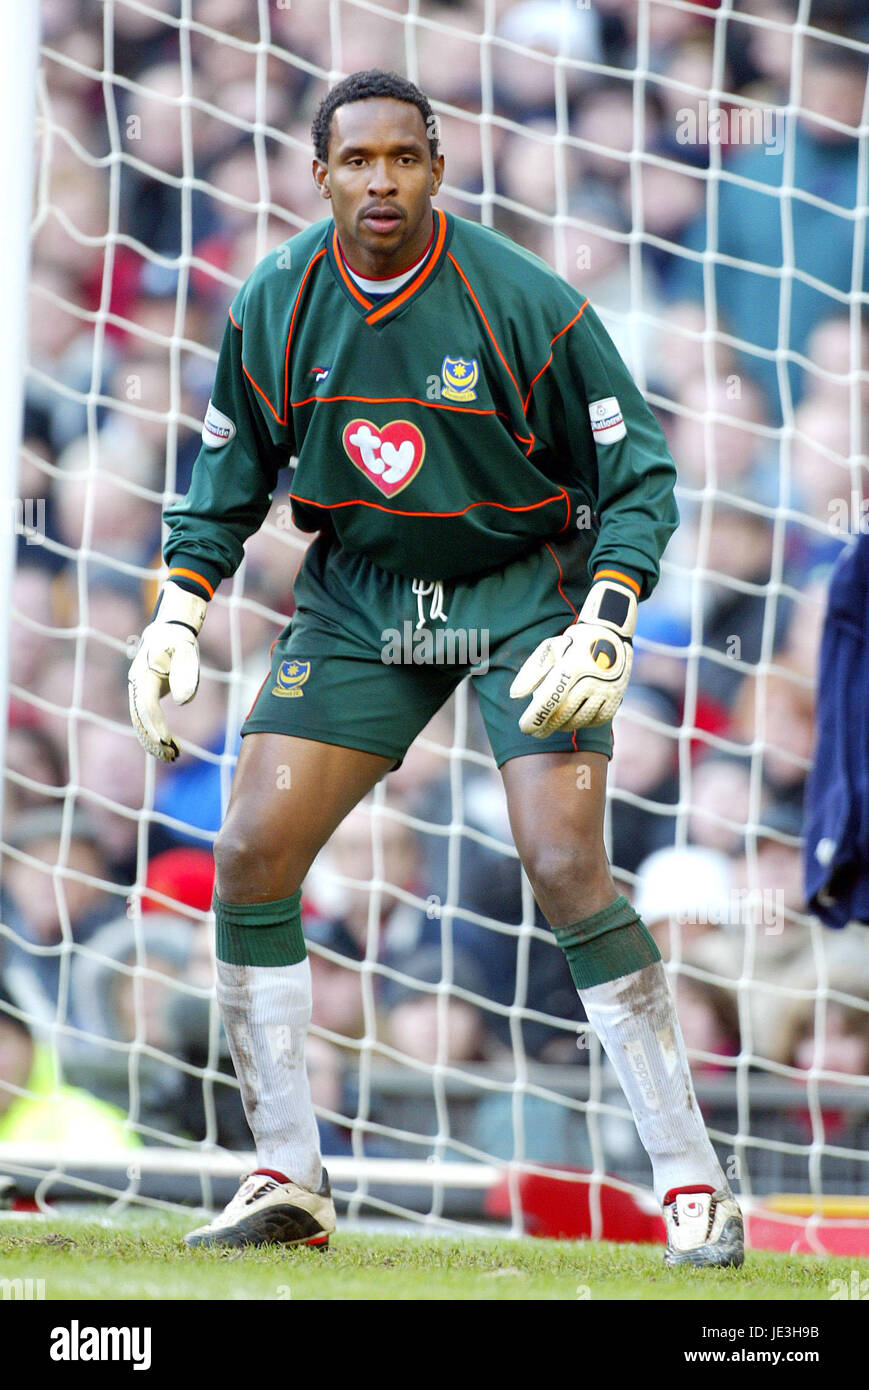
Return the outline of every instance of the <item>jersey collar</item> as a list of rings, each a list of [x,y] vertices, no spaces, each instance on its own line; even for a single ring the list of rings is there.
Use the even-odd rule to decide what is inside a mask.
[[[453,228],[451,218],[438,207],[434,211],[434,243],[431,252],[416,275],[393,294],[382,300],[374,301],[359,288],[348,273],[341,256],[336,229],[327,232],[326,245],[328,263],[341,288],[369,325],[379,328],[399,313],[434,279],[445,259]]]

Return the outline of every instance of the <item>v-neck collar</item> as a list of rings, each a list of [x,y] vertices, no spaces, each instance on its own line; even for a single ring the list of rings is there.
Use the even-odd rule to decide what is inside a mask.
[[[435,276],[443,263],[452,233],[451,219],[441,209],[435,208],[433,212],[434,220],[434,243],[431,252],[416,275],[391,295],[376,301],[367,296],[356,284],[348,273],[341,255],[336,227],[327,235],[326,242],[327,260],[340,286],[368,324],[377,328],[389,321],[408,304]]]

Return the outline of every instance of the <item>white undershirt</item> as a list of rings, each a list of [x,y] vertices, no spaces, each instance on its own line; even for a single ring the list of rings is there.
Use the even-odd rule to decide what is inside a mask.
[[[366,294],[378,296],[393,294],[417,274],[418,274],[431,252],[433,240],[426,253],[415,263],[405,271],[387,279],[372,279],[361,275],[352,269],[345,259],[344,264],[348,273],[356,285]]]

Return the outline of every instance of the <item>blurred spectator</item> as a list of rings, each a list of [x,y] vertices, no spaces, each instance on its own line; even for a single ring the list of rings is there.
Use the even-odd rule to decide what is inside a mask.
[[[94,1153],[141,1147],[141,1139],[127,1124],[124,1111],[101,1100],[82,1089],[64,1083],[54,1054],[43,1044],[37,1042],[22,1011],[17,1009],[0,981],[0,1143],[16,1143],[24,1145],[48,1145],[66,1155],[78,1154],[82,1159]]]
[[[847,413],[851,405],[852,394],[856,391],[863,415],[869,405],[869,326],[862,317],[856,320],[843,306],[818,323],[809,337],[806,352],[808,362],[805,386],[807,399],[813,402],[824,402],[835,412]]]
[[[778,658],[773,669],[761,670],[746,677],[734,701],[731,734],[737,740],[757,750],[762,762],[763,784],[768,793],[797,807],[801,806],[808,766],[814,746],[814,696],[810,683]]]
[[[634,142],[634,101],[632,85],[629,80],[595,85],[584,97],[575,120],[573,132],[579,145],[579,166],[582,185],[599,183],[615,192],[630,168],[630,156]]]
[[[132,731],[123,725],[107,729],[103,724],[83,722],[77,727],[77,780],[89,819],[96,831],[107,868],[115,882],[130,884],[135,878],[140,813],[144,802],[147,773],[146,755]],[[118,719],[123,718],[124,710],[117,710]]]
[[[55,587],[52,572],[37,561],[19,564],[15,572],[12,591],[9,680],[12,687],[18,687],[24,692],[30,690],[38,674],[62,647],[53,629],[58,626],[55,608]]]
[[[716,261],[715,288],[720,324],[745,344],[741,351],[745,363],[766,391],[774,423],[788,407],[780,395],[775,349],[805,353],[810,332],[835,309],[834,290],[845,296],[851,288],[856,245],[854,210],[857,204],[858,152],[857,132],[861,123],[866,79],[866,53],[824,39],[806,38],[802,44],[800,117],[787,127],[782,111],[774,111],[775,141],[741,151],[728,164],[733,174],[762,188],[722,178],[719,185],[714,253],[742,263]],[[789,241],[798,277],[761,273],[752,266],[779,268],[785,263],[780,192],[790,181],[790,143],[793,145],[793,195],[789,199]],[[674,282],[677,292],[703,295],[702,262],[685,259]],[[685,241],[692,250],[705,251],[709,240],[704,215],[700,216]],[[796,398],[804,389],[804,373],[790,363],[790,390]],[[788,293],[787,335],[779,342],[783,285]],[[869,268],[869,247],[863,263]]]
[[[65,817],[62,806],[51,806],[22,815],[7,840],[11,851],[3,855],[2,919],[12,930],[4,960],[8,977],[32,1014],[41,1021],[67,1020],[66,975],[69,957],[77,945],[87,942],[99,926],[118,911],[119,893],[111,894],[107,866],[94,824],[79,810],[70,818],[67,842],[62,834]]]
[[[69,548],[70,555],[84,549],[94,555],[144,564],[157,549],[160,535],[161,498],[156,451],[130,421],[118,421],[97,434],[93,451],[87,435],[75,440],[65,448],[57,460],[58,473],[53,490],[59,539]]]
[[[560,56],[590,65],[600,59],[599,23],[595,10],[590,7],[565,7],[557,0],[521,0],[508,10],[498,26],[498,35],[493,54],[493,71],[496,95],[496,113],[522,120],[554,116],[556,109],[556,86],[554,57]],[[590,71],[562,64],[564,90],[569,103],[590,80]]]
[[[762,428],[768,424],[768,415],[763,395],[756,383],[746,376],[733,374],[707,382],[707,377],[695,372],[678,387],[678,400],[682,409],[674,416],[670,440],[682,484],[693,489],[712,487],[719,491],[748,497],[773,504],[778,498],[774,493],[775,468],[770,456],[770,441]]]
[[[411,985],[390,977],[385,981],[383,991],[386,1014],[386,1042],[400,1053],[422,1062],[451,1064],[484,1060],[491,1046],[487,1044],[486,1013],[474,1002],[453,992],[459,990],[485,997],[486,980],[472,958],[459,951],[453,954],[448,979],[441,951],[435,947],[427,947],[403,960],[400,967],[402,973],[423,984],[440,987],[445,979],[447,1000],[441,1005],[441,989],[418,990]]]
[[[608,784],[613,794],[611,802],[611,860],[615,870],[633,875],[642,861],[655,850],[672,845],[675,834],[675,809],[679,796],[677,763],[679,712],[675,700],[664,690],[632,682],[613,723],[613,756]]]
[[[17,821],[29,811],[43,808],[54,800],[50,795],[50,789],[60,789],[66,782],[63,760],[55,741],[32,718],[29,711],[24,715],[22,709],[22,717],[15,719],[14,711],[6,733],[5,750],[5,780],[3,804],[4,837],[8,837]]]
[[[92,1087],[141,1124],[166,1130],[172,1134],[189,1134],[187,1114],[178,1105],[184,1089],[184,1073],[177,1060],[183,1053],[186,1036],[184,1004],[191,995],[188,976],[199,929],[175,915],[148,913],[139,921],[125,916],[108,921],[88,940],[88,950],[75,955],[70,974],[70,1003],[80,1034],[66,1043],[70,1065],[93,1078]],[[201,1017],[194,998],[194,1015],[199,1025]]]
[[[639,865],[633,899],[634,905],[656,941],[665,959],[680,958],[699,938],[729,922],[733,907],[733,879],[731,865],[727,856],[717,851],[696,847],[658,849]]]
[[[731,703],[749,668],[759,662],[765,643],[771,635],[773,653],[782,641],[789,617],[789,603],[778,595],[770,623],[769,607],[772,601],[768,586],[772,577],[773,531],[770,521],[763,515],[738,506],[717,502],[709,507],[710,524],[707,529],[705,550],[697,554],[697,563],[702,566],[703,618],[702,639],[704,650],[697,665],[700,691],[726,708]]]
[[[142,897],[142,913],[159,912],[165,914],[177,912],[179,916],[190,917],[180,909],[186,906],[204,914],[211,910],[215,872],[213,857],[209,851],[192,848],[175,848],[156,855],[149,861],[145,885],[150,892]]]
[[[701,304],[688,298],[670,303],[658,314],[652,346],[652,379],[672,397],[680,397],[685,384],[697,376],[699,368],[711,372],[713,379],[724,380],[734,373],[734,359],[731,348],[720,341],[721,335],[707,328],[704,310]],[[677,456],[677,466],[682,467],[682,459]],[[732,413],[728,405],[724,413]],[[700,408],[705,411],[705,400]]]
[[[726,1060],[739,1055],[741,1045],[737,995],[735,991],[680,970],[672,978],[671,982],[680,1025],[694,1076],[729,1070]],[[686,964],[691,964],[690,948],[686,957]]]
[[[691,843],[732,856],[738,853],[743,843],[746,825],[749,820],[751,800],[751,764],[749,758],[717,752],[710,752],[700,760],[692,771],[688,831]]]

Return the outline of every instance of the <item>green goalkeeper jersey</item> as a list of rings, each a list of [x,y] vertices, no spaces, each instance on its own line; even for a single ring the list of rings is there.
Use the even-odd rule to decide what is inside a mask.
[[[331,219],[292,237],[257,266],[232,303],[190,490],[164,514],[171,531],[164,552],[175,580],[208,596],[241,563],[244,540],[263,524],[282,468],[295,458],[289,492],[294,521],[304,531],[331,531],[341,545],[393,573],[426,580],[473,578],[577,527],[590,529],[590,573],[609,567],[632,575],[645,597],[657,581],[661,554],[678,520],[673,491],[676,471],[660,428],[588,301],[541,261],[498,232],[435,209],[432,243],[412,278],[391,294],[372,298],[349,275]]]

